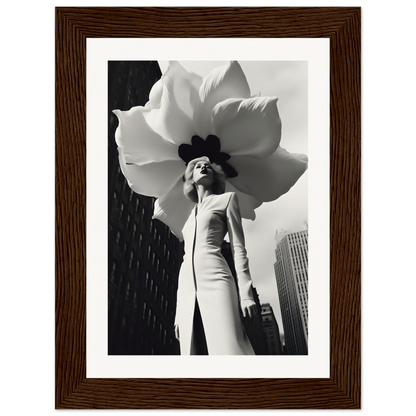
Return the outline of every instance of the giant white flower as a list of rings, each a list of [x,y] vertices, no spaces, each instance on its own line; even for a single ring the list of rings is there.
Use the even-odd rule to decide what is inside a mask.
[[[119,121],[116,135],[121,169],[131,188],[139,194],[156,197],[154,217],[167,224],[175,235],[182,239],[182,229],[195,204],[183,195],[183,176],[187,163],[194,158],[204,155],[222,166],[227,176],[226,190],[238,193],[242,217],[255,220],[255,209],[263,203],[277,199],[291,188],[307,168],[307,156],[298,154],[291,154],[280,147],[281,131],[281,122],[277,106],[278,97],[251,97],[250,89],[245,76],[238,62],[233,61],[212,71],[204,78],[194,73],[186,71],[178,62],[170,62],[168,69],[151,90],[148,103],[144,106],[134,107],[128,111],[113,110]]]

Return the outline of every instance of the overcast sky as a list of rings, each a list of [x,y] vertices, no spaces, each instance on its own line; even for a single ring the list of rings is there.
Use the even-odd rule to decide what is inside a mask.
[[[293,232],[303,230],[308,219],[308,171],[304,174],[289,192],[275,201],[262,204],[256,211],[256,221],[243,220],[247,251],[253,283],[257,290],[262,303],[270,303],[273,307],[280,331],[283,332],[274,268],[275,256],[275,234],[277,230],[288,230]],[[261,94],[261,96],[277,96],[279,113],[282,121],[282,132],[281,147],[292,153],[299,153],[308,154],[308,71],[307,62],[303,61],[284,62],[280,61],[239,61],[245,74],[251,90],[252,95]],[[205,77],[213,68],[227,63],[223,61],[197,61],[180,61],[183,67]],[[165,61],[159,63],[163,74],[169,63]]]

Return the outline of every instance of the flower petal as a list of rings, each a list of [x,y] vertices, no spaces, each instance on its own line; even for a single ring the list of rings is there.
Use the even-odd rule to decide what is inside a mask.
[[[199,88],[202,83],[202,77],[194,73],[188,73],[177,61],[171,61],[168,68],[167,76],[174,78],[173,87],[173,92],[179,108],[187,114],[191,119],[193,116],[194,108],[191,102],[191,95],[199,91]]]
[[[153,86],[149,94],[149,100],[147,104],[146,102],[146,107],[150,107],[152,109],[156,109],[160,108],[161,101],[163,89],[163,84],[161,79],[159,79]]]
[[[269,157],[262,159],[258,159],[247,156],[236,156],[231,158],[229,162],[237,171],[239,176],[227,179],[241,192],[251,195],[258,200],[264,202],[275,200],[287,192],[293,186],[306,170],[308,164],[306,155],[289,153],[284,149],[280,147]]]
[[[182,230],[195,204],[186,197],[183,192],[183,183],[182,179],[179,179],[171,190],[166,194],[162,196],[155,201],[153,218],[161,221],[170,227],[172,233],[182,241],[183,237]]]
[[[190,102],[191,91],[194,87],[192,83],[196,80],[190,75],[178,63],[172,62],[165,74],[161,77],[162,89],[160,104],[160,108],[153,108],[153,103],[145,108],[151,110],[144,113],[144,117],[151,128],[157,133],[165,139],[178,146],[183,143],[190,143],[192,137],[195,133],[195,128],[193,127],[192,118],[193,109]]]
[[[254,210],[263,204],[250,195],[241,192],[234,186],[228,181],[226,183],[226,187],[225,192],[235,192],[238,196],[239,203],[240,207],[240,213],[242,217],[251,220],[255,220],[256,215]]]
[[[147,123],[143,115],[144,107],[134,107],[128,111],[113,110],[113,113],[118,117],[119,125],[115,133],[115,137],[118,147],[122,149],[126,163],[133,163],[138,165],[169,160],[179,160],[176,146],[165,140],[151,129]]]
[[[250,97],[250,89],[246,78],[238,62],[232,60],[232,62],[214,69],[204,78],[199,90],[199,97],[192,96],[192,103],[195,107],[194,118],[195,127],[198,135],[205,139],[209,134],[213,134],[213,129],[211,117],[212,110],[218,103],[230,98],[246,98]]]
[[[215,133],[221,140],[221,151],[228,153],[232,156],[239,155],[245,155],[258,158],[263,158],[268,156],[276,150],[281,140],[281,122],[277,107],[277,97],[257,97],[246,99],[228,99],[216,105],[212,112],[212,116]]]
[[[119,148],[119,161],[122,172],[126,178],[130,187],[135,192],[147,196],[159,197],[167,193],[172,189],[179,178],[182,178],[185,168],[183,161],[179,160],[175,161],[169,160],[156,163],[150,163],[142,166],[138,166],[133,164],[127,164],[124,154],[122,149]]]

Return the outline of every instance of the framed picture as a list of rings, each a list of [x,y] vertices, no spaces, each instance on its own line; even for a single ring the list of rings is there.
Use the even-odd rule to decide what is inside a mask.
[[[360,8],[56,8],[56,15],[56,257],[56,408],[360,408],[360,238],[359,208],[360,114]],[[151,219],[154,198],[140,198],[127,187],[114,156],[114,133],[117,122],[111,111],[126,104],[112,94],[132,71],[141,80],[137,88],[127,82],[130,97],[143,99],[168,65],[167,61],[177,59],[186,67],[216,66],[229,58],[237,59],[247,74],[253,65],[257,80],[262,68],[274,65],[287,70],[287,87],[291,82],[307,95],[306,115],[296,126],[305,125],[310,166],[305,219],[310,229],[309,257],[311,278],[306,288],[304,326],[309,327],[305,349],[292,350],[288,334],[280,347],[288,349],[285,355],[267,352],[267,343],[256,345],[257,353],[254,357],[228,356],[190,357],[180,356],[172,328],[176,298],[177,278],[183,247],[162,223]],[[267,286],[259,292],[259,310],[266,312]],[[125,239],[119,223],[128,224],[129,237]],[[199,23],[206,32],[202,38],[197,29]],[[137,91],[145,84],[148,91]],[[266,96],[267,87],[259,87]],[[280,328],[285,317],[279,316]]]

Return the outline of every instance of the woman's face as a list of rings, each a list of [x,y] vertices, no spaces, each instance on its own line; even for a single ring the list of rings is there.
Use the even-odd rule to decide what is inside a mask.
[[[201,184],[210,185],[213,183],[214,177],[214,173],[210,163],[207,161],[201,160],[196,163],[194,167],[193,174],[193,179],[196,184]]]

